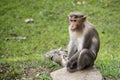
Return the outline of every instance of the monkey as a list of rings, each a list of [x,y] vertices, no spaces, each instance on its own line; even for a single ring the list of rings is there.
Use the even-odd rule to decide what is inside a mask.
[[[87,18],[86,16],[79,12],[72,12],[68,15],[69,23],[69,28],[68,26],[70,41],[69,39],[68,50],[68,61],[66,65],[67,71],[70,72],[74,72],[79,71],[85,69],[94,65],[94,61],[95,61],[98,54],[98,53],[100,46],[100,42],[98,33],[93,24],[89,22],[86,20]]]

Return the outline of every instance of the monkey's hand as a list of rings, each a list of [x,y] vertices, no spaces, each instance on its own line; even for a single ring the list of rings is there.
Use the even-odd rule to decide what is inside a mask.
[[[67,71],[72,72],[70,73],[77,71],[77,57],[76,59],[74,58],[75,59],[71,58],[68,60],[67,67]]]

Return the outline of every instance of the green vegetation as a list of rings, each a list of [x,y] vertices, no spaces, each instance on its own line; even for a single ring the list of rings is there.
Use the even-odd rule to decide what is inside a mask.
[[[82,4],[77,4],[78,2],[79,1],[79,3],[83,1],[85,0],[83,0],[0,0],[0,80],[20,79],[27,80],[37,79],[40,80],[50,80],[50,78],[49,73],[54,70],[58,69],[61,67],[59,65],[49,60],[44,58],[44,54],[48,51],[52,49],[56,49],[60,47],[66,48],[68,43],[69,38],[67,29],[68,27],[67,15],[72,11],[79,11],[83,13],[87,16],[88,16],[88,20],[95,25],[100,37],[101,42],[101,46],[95,65],[101,72],[104,77],[116,78],[120,77],[120,23],[120,1],[118,0],[87,0]],[[24,20],[28,18],[33,18],[35,22],[29,23],[25,23]],[[26,39],[17,39],[18,36],[26,37]],[[32,76],[29,74],[33,72]],[[30,72],[27,71],[32,71]]]

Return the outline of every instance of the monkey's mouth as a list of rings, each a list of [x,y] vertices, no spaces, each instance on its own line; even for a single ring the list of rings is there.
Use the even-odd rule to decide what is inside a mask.
[[[75,27],[71,27],[71,30],[74,31],[77,29]]]
[[[76,28],[76,26],[71,26],[71,30],[75,30]]]

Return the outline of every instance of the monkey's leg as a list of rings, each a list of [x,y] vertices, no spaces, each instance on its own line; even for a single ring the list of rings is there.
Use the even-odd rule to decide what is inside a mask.
[[[81,70],[87,67],[93,66],[94,62],[96,58],[94,55],[94,53],[90,50],[86,49],[82,49],[79,55],[77,63],[78,69],[79,70]]]

